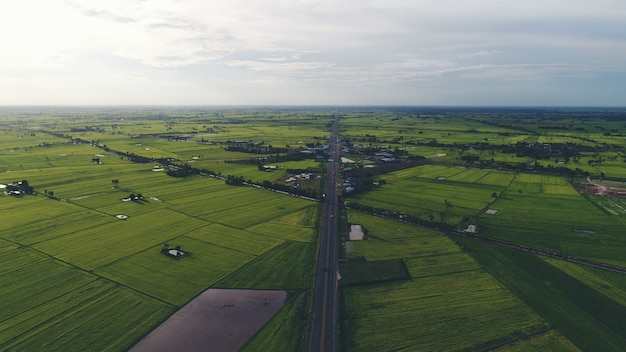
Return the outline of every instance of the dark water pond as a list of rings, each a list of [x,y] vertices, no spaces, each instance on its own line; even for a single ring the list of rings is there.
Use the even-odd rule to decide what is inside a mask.
[[[236,351],[244,345],[283,305],[287,297],[287,291],[247,290],[221,289],[209,289],[179,310],[128,351],[133,352],[168,352],[172,351],[201,352],[229,352]]]

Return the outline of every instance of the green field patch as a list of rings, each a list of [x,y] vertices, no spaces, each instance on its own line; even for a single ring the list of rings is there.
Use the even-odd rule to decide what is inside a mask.
[[[424,255],[441,254],[446,254],[456,250],[449,247],[449,240],[442,235],[438,237],[421,237],[395,241],[392,243],[387,243],[382,241],[371,239],[364,241],[359,241],[352,252],[352,256],[363,256],[370,261],[375,261],[393,258],[410,258]]]
[[[491,245],[484,242],[458,239],[463,242],[471,255],[485,268],[518,297],[582,350],[621,351],[626,344],[626,327],[623,323],[623,317],[626,313],[626,307],[547,262],[535,256],[508,248]]]
[[[402,259],[392,259],[368,262],[362,257],[353,257],[340,264],[340,271],[344,276],[340,281],[340,285],[345,286],[352,286],[379,282],[401,280],[407,280],[411,277],[406,265]]]
[[[476,261],[466,254],[458,252],[460,253],[454,253],[439,255],[416,257],[418,258],[411,258],[406,260],[406,265],[412,277],[418,277],[451,273],[462,272],[479,269],[480,267]]]
[[[38,192],[43,192],[47,190],[52,190],[57,198],[68,199],[79,198],[90,195],[120,191],[125,192],[143,192],[137,188],[155,183],[163,183],[166,179],[165,175],[149,171],[151,166],[126,163],[109,167],[103,165],[73,166],[54,168],[44,173],[25,176]],[[113,189],[112,179],[119,179],[119,184]]]
[[[150,198],[149,196],[142,194],[143,198],[142,200],[128,201],[124,201],[121,199],[128,197],[131,193],[126,193],[122,194],[117,194],[108,197],[108,205],[100,204],[99,205],[95,204],[87,205],[89,208],[93,207],[99,211],[113,216],[121,214],[126,215],[130,217],[134,217],[150,213],[167,207],[167,205],[163,203]]]
[[[3,288],[0,292],[0,298],[5,305],[1,320],[8,319],[54,298],[94,280],[94,277],[87,275],[80,271],[44,256],[29,249],[16,249],[13,254],[17,264],[5,263],[8,271],[3,271],[0,275],[0,283]]]
[[[159,253],[163,245],[150,247],[146,250],[99,269],[95,272],[111,279],[124,284],[146,294],[178,306],[185,303],[205,289],[251,260],[254,256],[186,237],[181,237],[171,241],[170,246],[180,246],[183,252],[190,252],[177,259]]]
[[[565,261],[548,258],[541,258],[543,259],[552,265],[580,281],[600,292],[623,306],[626,306],[626,292],[623,288],[616,285],[612,282],[598,275],[598,270],[596,270]],[[617,279],[619,274],[614,273],[615,279]]]
[[[212,224],[193,231],[185,236],[238,251],[255,255],[261,254],[278,244],[283,242],[283,240],[273,236],[264,236],[256,233],[238,229],[220,224]]]
[[[478,181],[482,179],[489,173],[494,172],[489,170],[469,168],[450,176],[445,178],[446,180],[459,182],[474,183],[478,183]]]
[[[12,250],[11,256],[3,256],[1,260],[2,271],[0,275],[0,298],[4,304],[3,313],[0,317],[0,349],[14,351],[45,351],[124,350],[163,319],[172,312],[172,307],[143,296],[121,289],[113,284],[54,260],[38,252],[25,248]]]
[[[315,243],[307,243],[287,241],[251,261],[241,268],[217,283],[215,287],[221,288],[264,289],[286,289],[301,290],[311,286],[312,274],[311,268],[313,264],[314,250]]]
[[[552,330],[545,333],[541,333],[524,339],[514,341],[489,351],[500,352],[542,352],[546,351],[555,352],[575,352],[580,351],[576,346],[556,331]]]
[[[464,350],[511,335],[520,336],[530,335],[539,329],[545,329],[546,325],[541,319],[497,283],[493,278],[481,271],[474,271],[467,273],[432,276],[411,281],[346,289],[346,308],[349,319],[346,325],[348,330],[347,351],[374,351],[403,349],[425,351]]]
[[[272,220],[269,222],[287,225],[309,227],[314,227],[317,220],[318,207],[313,205],[300,211],[294,212],[278,218]]]
[[[278,218],[310,206],[312,202],[293,197],[280,195],[276,195],[271,192],[256,191],[262,196],[262,199],[254,198],[250,199],[246,199],[244,203],[238,205],[230,203],[234,207],[201,216],[204,219],[214,222],[226,224],[239,228],[244,229]],[[250,216],[250,214],[255,214],[255,216]]]
[[[298,294],[289,294],[287,300],[281,310],[272,317],[239,351],[240,352],[275,351],[300,351],[305,349],[306,336],[300,332],[307,331],[308,323],[306,319],[302,319],[305,309],[305,292]]]
[[[49,320],[54,318],[87,303],[107,291],[112,289],[113,285],[102,280],[93,280],[78,286],[73,286],[67,287],[65,291],[57,292],[56,296],[46,296],[42,295],[31,297],[29,302],[22,302],[3,314],[4,319],[0,322],[0,348],[5,347],[9,343],[14,343],[26,339],[23,335],[32,329],[46,324]]]
[[[485,184],[504,187],[509,186],[509,185],[515,177],[514,173],[510,172],[490,171],[477,181],[477,183]]]
[[[610,215],[625,217],[623,216],[626,215],[626,199],[622,198],[617,198],[598,196],[587,196],[586,198],[601,209],[606,213]]]
[[[364,255],[370,261],[397,258],[402,258],[412,277],[410,281],[399,281],[342,288],[345,295],[346,337],[344,351],[412,350],[419,351],[482,350],[530,338],[549,329],[547,323],[527,307],[481,268],[475,260],[461,251],[455,243],[442,234],[434,231],[357,213],[350,212],[350,222],[362,224],[367,230],[370,240],[352,242],[357,255]],[[351,271],[342,270],[342,280],[350,280]]]
[[[305,242],[309,242],[313,240],[315,233],[314,229],[307,227],[294,226],[269,222],[265,222],[245,229],[250,232],[281,239]]]
[[[31,330],[26,330],[17,338],[2,346],[3,349],[21,351],[83,351],[87,350],[108,351],[118,351],[127,349],[137,340],[173,311],[172,307],[125,289],[116,288],[95,296],[84,303],[49,316],[49,320],[39,325],[29,325]]]
[[[543,183],[541,187],[542,193],[550,194],[563,195],[578,195],[578,193],[576,189],[570,185],[569,184],[565,185],[544,184]]]
[[[385,180],[390,183],[402,180],[415,178],[436,179],[439,177],[443,177],[447,178],[463,172],[466,168],[459,168],[442,165],[426,164],[428,165],[423,165],[393,172],[385,175]]]
[[[0,253],[8,252],[13,250],[20,247],[19,246],[19,245],[0,239]],[[5,267],[3,266],[2,266],[3,268]]]
[[[49,254],[87,269],[93,269],[139,252],[147,248],[167,242],[171,239],[181,236],[205,225],[204,221],[188,217],[176,212],[162,209],[149,213],[105,224],[36,244],[35,247]]]
[[[493,200],[492,196],[494,192],[498,193],[504,189],[496,186],[472,183],[457,182],[445,180],[441,181],[435,180],[407,179],[382,186],[364,194],[360,194],[350,197],[349,201],[378,208],[395,211],[422,218],[456,224],[463,218],[472,216],[489,204]]]
[[[218,212],[225,211],[247,205],[255,201],[261,201],[261,197],[259,196],[259,192],[247,187],[232,187],[223,188],[216,192],[205,193],[203,197],[193,197],[189,202],[179,202],[187,197],[179,196],[180,199],[172,203],[181,203],[175,207],[176,209],[192,216],[201,216]]]
[[[3,214],[3,218],[12,220],[0,222],[0,237],[5,238],[10,238],[15,229],[24,226],[31,226],[41,222],[82,211],[81,209],[69,204],[35,196],[25,196],[18,198],[11,197],[6,203],[4,198],[0,198],[0,210]]]
[[[565,186],[569,185],[566,179],[560,176],[542,174],[530,173],[518,173],[514,181],[523,183],[544,184],[561,185]]]
[[[49,260],[50,258],[35,251],[23,247],[21,248],[12,244],[3,241],[2,245],[4,245],[0,253],[4,253],[8,251],[11,251],[10,255],[4,255],[0,256],[0,267],[2,268],[2,272],[0,275],[6,275],[14,271],[18,271],[29,266],[40,265],[40,262]]]
[[[190,181],[187,183],[178,185],[172,188],[167,186],[162,185],[159,190],[153,192],[157,197],[163,201],[173,205],[182,206],[181,209],[192,209],[192,205],[198,205],[207,206],[211,209],[220,209],[215,207],[221,204],[226,207],[229,199],[233,199],[244,198],[251,190],[246,187],[234,187],[226,185],[223,180],[205,179],[200,179],[197,181]]]
[[[357,213],[350,212],[350,221],[353,223],[366,224],[366,227],[369,239],[362,241],[352,241],[353,245],[352,256],[363,256],[369,261],[374,261],[397,258],[412,258],[426,255],[445,254],[459,251],[458,249],[450,240],[440,233],[432,230],[399,223],[395,223],[388,220],[378,218]]]
[[[477,228],[480,234],[551,251],[576,256],[608,263],[616,263],[623,265],[625,259],[618,253],[626,248],[626,239],[617,234],[622,233],[623,224],[618,221],[618,217],[610,216],[605,213],[588,201],[581,195],[554,194],[530,195],[526,192],[507,191],[503,196],[489,207],[499,210],[497,216],[483,215],[479,219]]]
[[[88,229],[92,227],[101,226],[107,223],[117,221],[117,220],[103,214],[87,210],[77,207],[75,213],[67,214],[63,214],[56,217],[35,222],[16,228],[5,237],[23,244],[31,244],[48,240]],[[55,204],[49,202],[49,206],[53,207]]]

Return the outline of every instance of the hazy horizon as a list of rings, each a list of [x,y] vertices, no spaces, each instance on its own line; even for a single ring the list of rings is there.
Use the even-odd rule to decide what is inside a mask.
[[[539,1],[485,0],[469,3],[456,0],[390,0],[384,1],[274,0],[252,3],[236,0],[229,2],[209,2],[197,0],[113,1],[83,0],[35,0],[5,3],[0,24],[3,52],[0,62],[0,105],[21,106],[382,106],[507,107],[617,107],[626,106],[626,3],[617,1],[549,0]]]

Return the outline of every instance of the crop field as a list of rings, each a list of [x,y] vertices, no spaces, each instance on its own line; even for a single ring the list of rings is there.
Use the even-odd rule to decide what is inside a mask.
[[[623,230],[623,224],[615,217],[610,216],[588,201],[561,177],[555,176],[519,174],[502,196],[491,207],[499,212],[495,215],[482,215],[479,220],[478,230],[481,234],[565,254],[583,257],[591,260],[622,265],[626,263],[620,254],[626,247],[626,241],[619,235]]]
[[[288,186],[288,170],[324,169],[327,160],[321,148],[306,156],[300,150],[326,145],[333,108],[74,108],[0,108],[0,187],[25,179],[34,187],[35,195],[0,196],[0,255],[0,297],[6,305],[0,321],[0,350],[126,350],[164,319],[207,287],[289,290],[286,305],[242,350],[274,350],[303,351],[305,347],[319,216],[319,203],[255,187],[227,185],[223,179],[205,173]],[[425,228],[351,212],[348,221],[363,224],[368,238],[346,246],[346,255],[363,264],[350,282],[348,270],[340,273],[351,285],[342,287],[342,349],[348,351],[393,350],[440,351],[455,350],[534,351],[620,350],[626,343],[623,319],[626,300],[626,279],[620,275],[541,258],[464,238],[449,237],[435,230],[476,224],[477,234],[557,253],[624,267],[626,203],[623,198],[582,194],[575,188],[588,185],[587,177],[610,187],[621,187],[626,177],[623,111],[595,109],[346,108],[338,108],[344,156],[357,162],[343,165],[361,172],[364,187],[342,199],[408,222],[416,218]],[[175,259],[160,253],[165,245],[178,246],[187,254]],[[169,176],[178,168],[192,167],[193,172]],[[318,187],[319,179],[292,187]],[[131,194],[144,196],[141,200],[126,200]],[[263,165],[277,166],[265,172]]]
[[[301,210],[310,205],[309,202],[294,198],[285,198],[284,196],[276,195],[270,192],[258,192],[263,193],[264,199],[258,202],[253,202],[236,208],[232,208],[215,212],[210,214],[203,214],[202,218],[214,222],[234,224],[233,226],[243,229],[289,214],[293,212]],[[250,217],[249,213],[256,211],[255,217]]]
[[[148,157],[172,157],[219,172],[226,159],[251,158],[254,154],[225,151],[222,146],[203,143],[175,141],[149,136],[134,138],[130,135],[145,133],[161,133],[167,126],[124,120],[112,130],[104,122],[95,127],[106,131],[70,132],[85,126],[60,119],[56,130],[105,145],[113,151],[56,138],[53,145],[39,146],[39,140],[1,135],[4,149],[0,150],[0,184],[26,180],[35,188],[35,195],[0,197],[0,210],[9,221],[0,223],[0,253],[12,253],[1,258],[3,271],[0,275],[0,297],[12,307],[0,319],[0,349],[5,350],[121,351],[127,349],[178,308],[209,287],[231,287],[288,289],[297,297],[311,285],[318,203],[264,190],[226,185],[223,180],[207,177],[176,178],[167,176],[156,162],[137,164],[115,154],[115,150]],[[237,137],[260,138],[271,135],[274,144],[288,128],[286,121],[283,127],[242,129]],[[326,123],[321,121],[308,131],[292,134],[288,143],[315,142]],[[287,341],[273,343],[301,345],[305,324],[280,328]],[[282,169],[319,168],[319,162],[307,160],[277,163]],[[177,259],[161,254],[164,245],[179,246],[186,254]],[[302,316],[305,308],[300,299],[285,308],[284,314]],[[256,165],[244,167],[260,174],[259,183],[271,173],[258,171]],[[130,194],[143,194],[143,200],[124,201]],[[180,125],[172,129],[184,133],[195,124]],[[225,141],[235,136],[216,126]],[[273,176],[284,177],[284,172],[279,169]],[[120,214],[128,216],[126,220],[115,218]]]
[[[27,248],[13,249],[10,257],[6,255],[0,258],[3,270],[0,277],[3,288],[1,296],[5,305],[0,323],[0,350],[23,350],[78,351],[91,349],[116,351],[123,349],[145,333],[143,329],[153,326],[173,312],[173,307],[117,285],[113,283],[55,260],[43,254]]]
[[[481,268],[479,264],[448,238],[436,232],[356,213],[350,213],[350,222],[364,225],[368,229],[369,240],[353,242],[356,252],[352,255],[362,255],[369,261],[402,258],[406,263],[412,276],[411,280],[344,288],[346,329],[345,351],[413,350],[418,351],[471,350],[486,350],[519,343],[532,343],[544,348],[550,346],[556,351],[577,351],[568,341],[550,328],[549,324],[527,307]],[[412,242],[417,244],[412,251],[400,251],[404,247],[409,247]],[[348,277],[351,273],[343,271],[341,276]],[[402,323],[390,325],[391,320]],[[502,350],[514,350],[507,347]]]
[[[305,289],[310,283],[309,278],[314,256],[313,243],[309,243],[292,241],[286,241],[251,261],[216,284],[215,287],[230,288],[280,289],[299,290]]]
[[[493,201],[492,193],[498,194],[506,189],[503,185],[510,182],[512,175],[493,171],[466,169],[461,169],[453,167],[432,167],[428,165],[426,171],[419,167],[404,170],[390,174],[389,181],[383,186],[365,194],[350,197],[350,201],[371,206],[400,212],[422,218],[431,218],[431,220],[446,221],[452,223],[458,223],[461,219],[473,216]]]
[[[619,216],[620,222],[624,223],[626,212],[626,200],[622,198],[613,198],[598,196],[593,196],[588,199],[592,202],[602,209],[602,210],[611,215]]]
[[[171,245],[180,245],[183,250],[189,249],[189,256],[179,261],[158,253],[162,245],[154,246],[134,255],[125,257],[94,271],[105,277],[138,290],[148,295],[177,306],[181,305],[245,263],[253,259],[253,255],[240,252],[186,237],[178,237]]]
[[[264,236],[257,233],[226,226],[221,224],[214,223],[198,229],[187,234],[186,236],[195,239],[228,249],[252,255],[260,255],[277,245],[283,242],[283,239],[270,236]]]
[[[482,242],[459,239],[469,253],[490,273],[532,309],[540,315],[565,337],[583,351],[621,351],[626,344],[626,330],[623,323],[623,317],[626,312],[626,306],[616,298],[624,295],[623,275],[604,272],[593,275],[579,268],[573,269],[562,263],[553,265],[535,256],[503,247],[498,247]],[[622,284],[612,284],[602,287],[603,281],[611,282],[613,278]]]
[[[152,213],[131,217],[124,221],[120,220],[108,223],[102,226],[89,228],[85,231],[77,232],[36,244],[34,247],[42,251],[50,254],[62,260],[77,264],[82,267],[91,270],[119,259],[136,254],[140,250],[160,244],[167,243],[172,239],[176,238],[205,225],[203,221],[187,217],[177,212],[169,210],[160,210]]]
[[[289,295],[284,307],[250,340],[240,350],[240,352],[273,351],[278,351],[282,350],[291,351],[301,351],[305,350],[304,342],[307,338],[293,333],[293,331],[306,331],[308,322],[302,318],[301,313],[304,300],[304,294],[298,295]],[[299,329],[296,327],[303,327]]]

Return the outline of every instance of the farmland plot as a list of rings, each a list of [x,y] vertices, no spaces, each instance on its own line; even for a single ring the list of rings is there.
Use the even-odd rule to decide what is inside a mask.
[[[113,222],[36,244],[34,247],[63,260],[73,263],[86,269],[94,269],[125,257],[133,255],[150,247],[167,243],[171,239],[178,237],[205,225],[204,221],[188,217],[182,214],[169,210],[158,210],[151,213],[129,218],[127,220]]]
[[[95,211],[77,209],[72,213],[59,215],[51,218],[48,218],[26,224],[7,231],[5,238],[24,244],[32,244],[44,241],[82,231],[92,227],[96,227],[104,225],[105,223],[117,221],[118,220]]]
[[[233,250],[253,255],[259,255],[284,241],[282,239],[269,236],[262,236],[257,233],[239,229],[221,224],[214,223],[193,231],[185,236]]]
[[[313,264],[314,244],[308,243],[289,241],[285,242],[251,261],[216,284],[215,287],[230,288],[287,289],[300,290],[310,286],[313,278],[311,268]]]
[[[156,323],[171,313],[172,307],[122,288],[95,276],[71,267],[32,250],[23,248],[14,250],[10,256],[0,257],[3,271],[0,275],[0,284],[3,288],[0,296],[5,305],[0,323],[0,349],[29,351],[46,350],[53,351],[120,350],[140,337]]]
[[[176,207],[178,210],[191,216],[199,217],[205,215],[209,215],[221,211],[235,210],[241,206],[246,206],[256,201],[262,201],[263,194],[259,195],[259,192],[248,187],[236,187],[223,185],[223,180],[220,188],[211,192],[204,192],[201,198],[194,195],[190,197],[184,196],[179,196],[180,200],[173,201],[177,204],[181,200],[189,199]]]
[[[444,220],[449,223],[456,224],[463,218],[473,216],[491,202],[493,192],[499,193],[503,188],[498,186],[458,182],[443,180],[407,179],[388,184],[365,194],[359,194],[350,198],[350,201],[416,216],[426,218],[432,215],[438,220]]]
[[[347,337],[344,348],[348,351],[370,351],[391,350],[432,351],[488,349],[516,342],[532,341],[540,346],[559,346],[556,350],[571,351],[577,350],[568,341],[552,331],[545,321],[522,303],[481,268],[472,258],[465,254],[451,241],[441,234],[433,231],[401,224],[392,224],[385,220],[352,213],[351,222],[361,223],[366,227],[370,240],[353,242],[357,255],[364,255],[368,261],[403,258],[412,276],[412,280],[344,288]],[[350,276],[349,272],[342,271],[342,277]],[[403,247],[413,247],[413,251],[402,250]],[[546,332],[550,334],[551,338],[543,337]]]
[[[459,242],[464,244],[468,251],[483,267],[562,334],[583,351],[622,351],[626,341],[626,330],[623,323],[623,317],[626,313],[626,307],[615,299],[617,293],[616,288],[624,290],[623,275],[603,273],[592,279],[589,275],[581,275],[579,270],[559,269],[570,265],[551,265],[540,257],[506,247],[498,246],[481,241],[475,241],[459,238]],[[601,278],[612,277],[623,283],[597,289],[602,282]]]
[[[313,240],[315,233],[311,228],[305,227],[274,223],[269,222],[266,222],[247,228],[248,231],[264,235],[265,236],[278,238],[286,240],[286,239],[294,241],[309,242]]]
[[[6,238],[10,238],[15,230],[23,226],[31,226],[35,224],[59,217],[65,216],[82,211],[72,205],[65,203],[33,196],[25,196],[20,198],[8,197],[4,197],[0,203],[0,209],[6,217],[12,220],[0,222],[0,237]]]
[[[626,248],[626,240],[619,236],[623,226],[616,217],[611,217],[590,203],[562,178],[554,176],[519,174],[501,198],[490,206],[498,211],[497,215],[482,215],[479,221],[478,231],[482,234],[551,251],[624,266],[625,260],[618,253]]]
[[[304,200],[294,197],[286,197],[270,192],[264,191],[262,192],[255,192],[253,199],[248,199],[246,203],[237,205],[229,202],[232,207],[228,207],[224,210],[213,212],[209,214],[204,214],[200,217],[206,220],[220,223],[229,224],[238,228],[245,229],[289,214],[303,209],[311,205],[310,201]],[[252,213],[256,215],[253,217],[248,215]],[[256,199],[260,200],[257,202],[252,202]]]
[[[182,305],[201,292],[228,274],[240,267],[254,258],[251,254],[244,253],[183,236],[175,238],[168,242],[173,246],[181,246],[181,250],[190,252],[177,259],[161,254],[162,244],[150,247],[143,251],[100,268],[94,272],[115,281],[124,284],[152,297],[155,297],[176,306]]]

